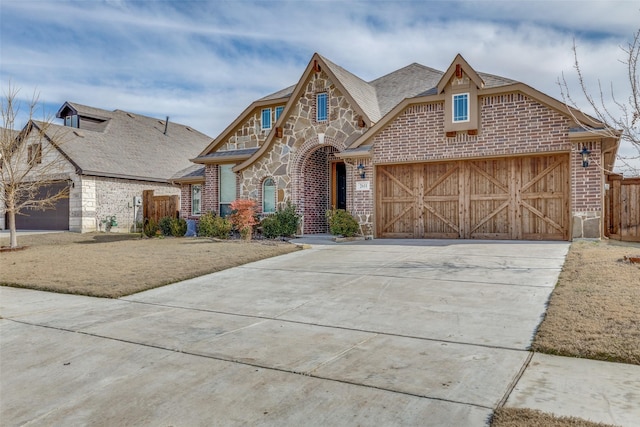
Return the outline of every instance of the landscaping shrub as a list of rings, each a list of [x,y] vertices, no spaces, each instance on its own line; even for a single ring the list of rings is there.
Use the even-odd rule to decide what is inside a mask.
[[[187,221],[182,218],[173,218],[171,221],[170,227],[171,231],[171,235],[175,237],[182,237],[186,234],[187,228]]]
[[[227,239],[232,229],[232,225],[231,222],[224,218],[217,216],[214,212],[210,212],[203,215],[200,218],[198,229],[198,235],[205,237],[213,237],[221,239]]]
[[[292,203],[288,202],[284,208],[278,208],[277,212],[274,215],[266,217],[261,223],[264,237],[268,238],[287,237],[296,233],[298,226],[300,217],[296,212],[295,207]]]
[[[326,211],[326,216],[329,222],[330,233],[334,235],[341,235],[345,237],[352,237],[359,233],[359,225],[356,219],[348,212],[342,209],[334,209]]]
[[[159,227],[157,223],[152,219],[147,219],[144,225],[143,231],[146,236],[149,237],[155,237],[158,231],[159,231]]]
[[[172,234],[172,226],[173,218],[169,216],[164,216],[166,217],[161,218],[158,223],[158,226],[163,236],[171,236]]]
[[[233,224],[240,233],[243,239],[250,240],[253,232],[253,226],[259,223],[257,216],[257,205],[255,201],[250,199],[237,199],[231,203],[232,214],[230,216],[231,223]]]

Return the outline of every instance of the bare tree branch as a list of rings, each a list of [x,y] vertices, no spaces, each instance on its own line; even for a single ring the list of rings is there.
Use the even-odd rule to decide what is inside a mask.
[[[631,42],[621,49],[625,54],[625,59],[620,62],[627,67],[629,90],[629,96],[624,102],[615,97],[613,82],[609,85],[609,97],[605,96],[601,81],[598,79],[598,87],[597,98],[594,97],[589,89],[580,66],[575,41],[573,46],[574,64],[580,90],[594,114],[592,123],[581,122],[575,115],[574,110],[579,110],[578,104],[570,92],[564,72],[558,82],[563,100],[576,123],[581,123],[584,129],[600,137],[617,139],[620,133],[620,139],[635,149],[635,154],[623,156],[618,155],[618,160],[621,165],[622,171],[633,175],[640,175],[640,169],[631,163],[640,161],[640,79],[638,73],[638,58],[640,51],[640,29],[635,32]],[[612,111],[613,106],[619,111]]]
[[[3,95],[1,112],[3,122],[0,131],[0,208],[6,209],[10,232],[10,247],[18,247],[15,220],[16,215],[24,215],[27,209],[45,210],[54,208],[58,200],[68,197],[69,188],[50,187],[53,184],[70,179],[66,160],[58,148],[63,139],[63,132],[55,132],[51,126],[51,120],[35,121],[34,114],[39,99],[34,95],[28,105],[28,121],[22,129],[16,129],[17,122],[22,104],[18,99],[18,90],[10,85]]]

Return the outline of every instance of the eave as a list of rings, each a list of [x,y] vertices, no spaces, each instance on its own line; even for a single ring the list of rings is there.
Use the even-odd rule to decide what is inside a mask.
[[[198,157],[202,157],[218,149],[221,145],[225,143],[232,132],[233,132],[247,120],[247,118],[257,110],[262,108],[284,103],[288,101],[289,97],[285,97],[281,98],[256,101],[250,104],[230,125],[225,128],[221,134],[217,137],[202,151]]]
[[[306,82],[314,69],[314,64],[320,64],[321,69],[326,73],[334,84],[341,92],[345,97],[356,113],[360,115],[368,126],[374,124],[369,117],[346,89],[340,81],[326,64],[322,57],[318,53],[314,53],[311,59],[297,84],[286,105],[281,115],[274,125],[266,140],[257,152],[247,160],[233,168],[233,172],[238,172],[248,167],[262,156],[271,146],[275,137],[275,133],[274,129],[281,126],[286,120],[290,111],[301,96],[306,87]]]
[[[205,177],[201,176],[197,177],[193,177],[177,178],[171,180],[171,183],[176,184],[197,184],[204,183],[205,181]]]
[[[568,106],[561,102],[521,82],[514,83],[502,86],[478,90],[478,97],[487,96],[517,92],[521,93],[573,120],[580,126],[585,126],[590,128],[603,127],[602,123],[578,110]],[[408,107],[412,105],[437,102],[444,102],[444,94],[437,94],[405,99],[394,108],[368,131],[355,141],[349,148],[356,148],[368,142],[387,126],[391,122]],[[617,131],[610,131],[607,136],[613,139],[617,138],[619,144],[620,133]],[[594,140],[594,135],[591,131],[591,139]]]
[[[249,149],[244,149],[229,151],[216,152],[202,156],[200,156],[189,160],[192,162],[198,164],[225,164],[241,162],[245,161],[258,151],[258,148],[253,148]]]

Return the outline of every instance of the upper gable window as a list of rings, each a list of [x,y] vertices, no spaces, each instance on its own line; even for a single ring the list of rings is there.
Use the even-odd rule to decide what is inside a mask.
[[[463,94],[459,94],[453,95],[453,101],[452,105],[453,109],[453,122],[465,122],[469,121],[469,96],[468,92]]]
[[[319,93],[316,97],[316,121],[320,122],[328,120],[328,100],[327,93]]]
[[[271,109],[269,108],[265,108],[267,109],[262,109],[261,116],[261,129],[265,130],[270,129],[271,129]]]
[[[69,115],[64,117],[64,125],[69,127],[78,128],[78,116],[76,115]]]
[[[275,121],[277,121],[282,113],[284,109],[284,106],[279,106],[275,108]]]

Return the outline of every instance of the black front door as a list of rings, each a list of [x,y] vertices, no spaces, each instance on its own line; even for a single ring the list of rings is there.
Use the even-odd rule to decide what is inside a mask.
[[[336,187],[335,191],[336,197],[335,204],[337,209],[346,209],[346,204],[347,197],[346,190],[347,186],[346,171],[346,167],[344,163],[336,163],[335,183]]]

